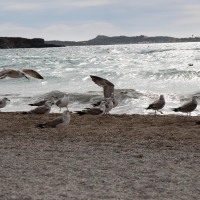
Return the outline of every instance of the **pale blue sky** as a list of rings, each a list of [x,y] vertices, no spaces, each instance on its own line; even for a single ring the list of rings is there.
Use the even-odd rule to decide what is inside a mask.
[[[53,0],[8,0],[6,1],[0,0],[0,37],[7,36],[17,37],[36,38],[40,37],[46,40],[70,40],[79,41],[91,39],[98,35],[117,36],[121,35],[132,36],[140,35],[153,36],[192,37],[192,35],[200,37],[200,0]]]

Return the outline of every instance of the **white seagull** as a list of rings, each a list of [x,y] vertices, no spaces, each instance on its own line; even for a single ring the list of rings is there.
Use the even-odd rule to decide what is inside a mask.
[[[179,107],[171,109],[176,112],[183,112],[188,114],[186,115],[191,115],[191,112],[195,110],[197,106],[197,103],[198,105],[196,98],[198,97],[194,96],[193,96],[191,101],[186,103]]]
[[[0,79],[3,79],[7,77],[14,78],[20,78],[24,77],[28,79],[29,79],[27,75],[31,76],[31,77],[39,79],[43,79],[43,78],[39,73],[34,70],[30,69],[17,70],[11,69],[2,69],[4,70],[0,71]]]
[[[7,102],[11,101],[7,98],[4,98],[0,100],[0,108],[4,108],[7,104]]]
[[[69,94],[64,94],[64,96],[56,101],[55,104],[56,105],[60,108],[60,112],[61,110],[61,108],[66,107],[68,110],[68,107],[67,107],[69,103]]]
[[[164,114],[160,111],[158,110],[162,109],[165,105],[165,100],[163,95],[160,95],[159,99],[150,104],[146,109],[151,109],[155,110],[155,114],[156,116],[156,111],[161,112],[159,113]]]
[[[45,128],[60,128],[64,127],[68,125],[70,121],[70,114],[69,110],[65,110],[62,115],[63,116],[54,119],[45,123],[36,125],[36,127]]]

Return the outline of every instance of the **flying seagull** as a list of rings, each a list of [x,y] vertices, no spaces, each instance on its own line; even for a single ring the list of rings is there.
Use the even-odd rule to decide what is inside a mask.
[[[91,75],[90,76],[95,83],[101,87],[103,87],[104,98],[108,98],[111,97],[111,94],[114,93],[114,84],[107,80],[103,78],[97,76]]]
[[[70,120],[70,114],[69,110],[65,110],[62,115],[63,116],[54,119],[45,123],[36,125],[36,127],[43,128],[60,128],[65,126],[69,124]]]
[[[3,79],[7,77],[14,78],[20,78],[24,77],[28,79],[29,79],[27,75],[31,76],[31,77],[39,79],[43,79],[43,78],[39,73],[34,70],[30,69],[17,70],[11,69],[2,69],[4,70],[0,71],[0,79]]]
[[[160,95],[159,99],[150,104],[146,109],[151,109],[155,110],[155,114],[156,116],[156,111],[158,111],[162,114],[164,114],[160,111],[158,110],[162,109],[165,105],[165,100],[163,95]]]
[[[193,96],[191,101],[186,103],[179,107],[171,109],[176,112],[183,112],[188,114],[186,115],[191,115],[191,112],[195,110],[197,106],[197,102],[196,98],[198,97],[194,96]]]
[[[0,100],[0,108],[4,108],[7,104],[7,102],[11,101],[7,98],[4,98]]]
[[[51,108],[51,107],[53,104],[54,103],[50,101],[46,101],[44,105],[36,107],[36,108],[29,111],[24,111],[20,113],[24,114],[46,114],[50,112]]]
[[[69,103],[69,94],[64,94],[64,96],[56,101],[55,104],[56,105],[60,108],[60,112],[61,110],[61,108],[66,107],[68,110],[68,107],[67,107]]]

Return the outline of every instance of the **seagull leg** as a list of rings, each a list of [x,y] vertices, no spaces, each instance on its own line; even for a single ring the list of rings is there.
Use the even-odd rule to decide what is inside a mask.
[[[158,111],[162,114],[164,113],[162,111]]]
[[[30,80],[25,74],[24,77],[30,81]]]

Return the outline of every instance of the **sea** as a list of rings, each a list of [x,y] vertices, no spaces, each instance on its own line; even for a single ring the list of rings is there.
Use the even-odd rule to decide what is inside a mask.
[[[115,85],[115,92],[119,99],[119,105],[111,110],[110,114],[140,114],[145,115],[150,114],[154,114],[154,111],[146,109],[148,105],[157,99],[161,94],[164,95],[166,103],[164,108],[162,109],[163,115],[174,114],[184,114],[180,113],[173,113],[172,108],[178,107],[191,99],[193,95],[198,96],[198,104],[200,101],[200,43],[154,43],[152,44],[135,44],[100,46],[72,46],[53,48],[0,49],[0,70],[5,69],[33,69],[40,73],[44,78],[43,80],[32,78],[28,81],[26,78],[14,79],[10,78],[0,79],[0,98],[6,97],[11,100],[6,107],[1,109],[1,112],[9,112],[26,111],[34,108],[27,104],[37,101],[50,93],[69,93],[70,101],[68,107],[70,111],[82,110],[98,100],[103,98],[103,88],[95,84],[89,76],[94,75],[107,79]],[[59,108],[53,105],[51,112],[58,113],[60,112]],[[198,105],[197,108],[192,114],[194,116],[200,115],[200,110]]]

